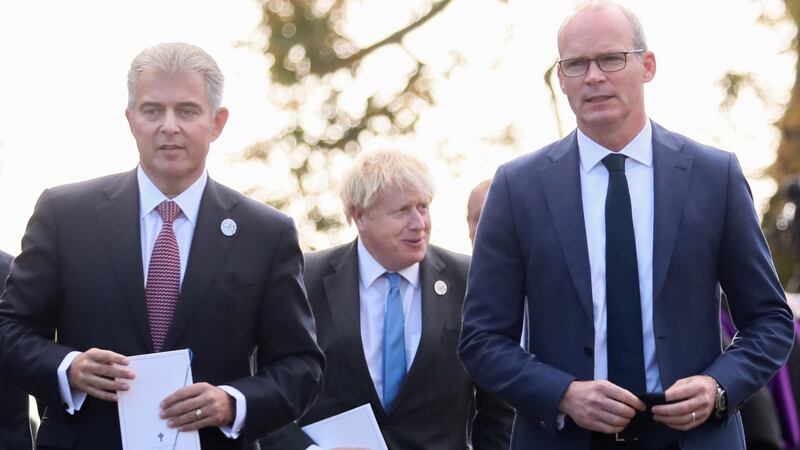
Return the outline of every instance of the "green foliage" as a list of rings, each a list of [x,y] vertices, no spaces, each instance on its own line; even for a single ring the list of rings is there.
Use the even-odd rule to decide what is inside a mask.
[[[797,241],[799,233],[791,231],[800,229],[791,225],[793,220],[800,221],[800,210],[795,214],[792,205],[786,206],[789,201],[785,188],[788,182],[800,173],[800,96],[800,59],[795,65],[795,82],[783,115],[776,124],[782,136],[776,153],[776,160],[767,170],[767,174],[778,183],[779,189],[769,202],[769,208],[763,218],[762,225],[768,238],[778,272],[784,285],[791,291],[797,291],[799,281],[797,269],[800,265],[800,245]],[[796,0],[784,0],[786,11],[784,20],[788,20],[800,30],[800,2]],[[797,33],[791,42],[791,51],[798,55],[798,36]],[[761,17],[762,23],[773,23],[779,18],[769,17]]]
[[[361,149],[364,140],[376,136],[397,136],[413,133],[421,113],[435,103],[430,87],[437,74],[424,62],[403,45],[403,38],[441,12],[452,0],[430,1],[423,11],[403,27],[390,33],[380,41],[361,47],[348,35],[347,14],[351,2],[344,0],[257,0],[262,6],[262,29],[268,39],[263,53],[270,64],[271,99],[289,118],[284,128],[273,137],[250,146],[243,155],[246,159],[263,161],[268,164],[288,160],[294,182],[294,191],[282,197],[265,199],[271,204],[287,208],[299,202],[305,212],[299,220],[302,231],[331,232],[343,227],[343,214],[336,208],[328,208],[342,164]],[[402,50],[392,53],[392,58],[404,60],[397,66],[405,68],[390,74],[388,79],[377,88],[364,92],[362,72],[364,61],[371,55],[393,48]]]

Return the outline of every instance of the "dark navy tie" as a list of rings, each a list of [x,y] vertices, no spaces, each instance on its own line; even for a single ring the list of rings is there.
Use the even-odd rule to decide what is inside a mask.
[[[404,333],[404,318],[402,301],[399,290],[401,277],[398,273],[386,273],[389,283],[389,289],[384,320],[383,359],[383,399],[384,409],[388,410],[396,397],[406,373],[406,363]]]
[[[610,174],[605,206],[606,234],[606,265],[607,340],[608,380],[636,394],[646,392],[641,310],[636,247],[629,190],[625,172],[625,155],[613,154],[605,157],[602,161]]]

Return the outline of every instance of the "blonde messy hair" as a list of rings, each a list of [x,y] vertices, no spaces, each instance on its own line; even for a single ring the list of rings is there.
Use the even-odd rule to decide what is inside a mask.
[[[364,211],[372,207],[377,197],[386,189],[392,187],[399,187],[417,192],[432,199],[434,192],[434,186],[426,165],[416,157],[398,150],[365,151],[358,155],[351,166],[346,170],[340,182],[339,192],[348,223],[351,223],[354,211]]]

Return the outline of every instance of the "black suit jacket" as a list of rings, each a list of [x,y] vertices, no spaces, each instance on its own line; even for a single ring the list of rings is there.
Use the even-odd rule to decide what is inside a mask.
[[[327,361],[323,391],[311,410],[298,422],[303,426],[367,403],[371,405],[389,450],[462,450],[467,449],[471,427],[471,440],[475,450],[508,448],[513,411],[503,403],[478,391],[477,399],[475,386],[458,361],[456,352],[469,258],[430,245],[420,267],[420,281],[422,288],[422,335],[415,358],[392,407],[385,412],[375,390],[364,355],[360,331],[359,282],[357,244],[354,242],[327,250],[308,254],[306,260],[305,281],[317,325],[319,343],[325,353]],[[261,441],[261,448],[279,450],[303,449],[313,443],[295,424]],[[440,280],[446,282],[447,290],[443,296],[434,292],[434,284]]]
[[[28,394],[22,391],[4,380],[0,379],[0,416],[0,450],[7,450],[30,449],[32,445],[29,423],[29,403]],[[0,291],[3,289],[13,257],[5,252],[0,251]]]
[[[55,370],[68,352],[96,347],[130,355],[153,352],[145,304],[141,251],[138,188],[135,171],[46,190],[38,201],[0,303],[0,374],[48,403],[36,444],[43,447],[102,450],[121,449],[117,404],[89,397],[77,414],[68,415],[62,407]],[[277,428],[301,416],[317,393],[324,359],[315,342],[314,325],[302,283],[302,257],[292,221],[281,213],[251,200],[209,179],[203,194],[188,262],[174,318],[162,350],[189,348],[193,351],[192,373],[195,382],[230,385],[243,393],[247,403],[247,416],[241,438],[230,441],[215,427],[199,431],[203,450],[241,448],[261,434]],[[221,222],[229,217],[239,225],[234,236],[225,236],[220,229]],[[54,329],[58,335],[55,343],[46,338]]]

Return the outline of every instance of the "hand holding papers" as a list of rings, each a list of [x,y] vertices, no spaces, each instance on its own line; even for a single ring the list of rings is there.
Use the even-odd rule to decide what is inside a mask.
[[[166,421],[159,417],[161,400],[186,385],[192,383],[190,350],[182,350],[129,357],[129,368],[135,372],[136,378],[129,382],[129,391],[119,392],[118,406],[123,450],[200,450],[199,436],[197,431],[183,432],[168,427]]]
[[[369,403],[361,406],[303,427],[303,431],[320,446],[327,448],[341,447],[354,448],[363,448],[373,450],[388,450],[383,438],[372,410]]]

